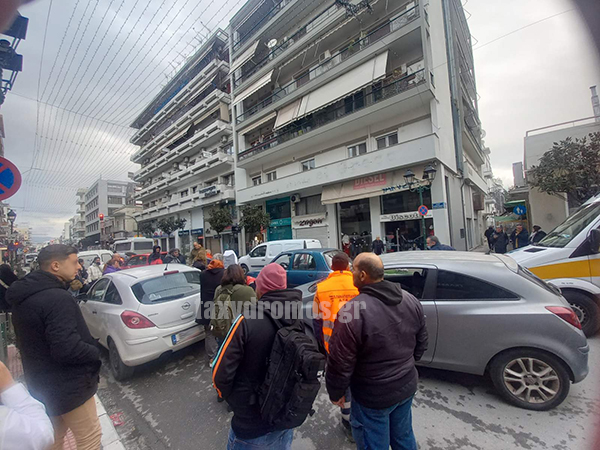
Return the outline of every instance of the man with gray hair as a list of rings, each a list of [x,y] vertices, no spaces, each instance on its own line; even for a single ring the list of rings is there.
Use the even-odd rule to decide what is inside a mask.
[[[426,241],[428,249],[430,250],[445,251],[455,251],[455,249],[451,246],[440,243],[439,239],[435,236],[429,236]]]
[[[415,297],[401,288],[400,284],[384,280],[384,267],[380,257],[372,253],[360,253],[354,261],[353,270],[353,280],[360,293],[341,308],[329,345],[330,350],[326,378],[326,386],[332,402],[343,407],[346,389],[350,388],[352,394],[351,417],[352,432],[358,449],[392,448],[396,449],[417,450],[417,445],[413,431],[411,410],[412,400],[417,390],[418,378],[415,362],[420,360],[427,348],[428,339],[424,312],[420,303]]]

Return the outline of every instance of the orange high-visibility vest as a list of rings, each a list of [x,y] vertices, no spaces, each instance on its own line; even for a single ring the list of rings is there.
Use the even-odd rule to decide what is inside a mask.
[[[315,312],[320,314],[323,321],[323,335],[325,348],[329,353],[329,341],[332,335],[335,321],[339,311],[344,305],[348,301],[356,297],[359,293],[358,289],[354,286],[352,273],[349,271],[337,271],[329,274],[328,278],[317,285],[317,290],[314,301],[315,303]]]

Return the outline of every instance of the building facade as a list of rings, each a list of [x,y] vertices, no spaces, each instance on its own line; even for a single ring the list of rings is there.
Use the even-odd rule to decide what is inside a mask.
[[[83,198],[84,204],[80,204],[78,212],[81,214],[83,208],[85,223],[85,239],[84,246],[93,246],[100,245],[104,240],[103,235],[107,234],[102,232],[101,214],[106,219],[113,216],[114,212],[127,204],[127,199],[132,197],[135,190],[135,183],[131,182],[99,179],[86,190]],[[78,196],[78,203],[81,201]]]
[[[218,236],[211,229],[208,219],[213,208],[228,207],[236,217],[234,182],[234,160],[232,152],[232,129],[230,117],[229,48],[227,36],[222,30],[217,30],[194,54],[135,120],[131,126],[138,130],[130,141],[141,148],[132,156],[132,161],[142,166],[134,175],[134,180],[142,185],[137,197],[141,201],[142,211],[135,216],[140,223],[150,223],[154,230],[161,219],[186,219],[185,228],[172,233],[168,236],[158,230],[155,237],[164,249],[180,248],[187,253],[193,241],[199,240],[214,252],[237,247],[237,235],[232,234],[230,228]]]
[[[483,176],[485,157],[481,135],[470,33],[460,1],[422,2],[399,0],[376,0],[352,5],[348,2],[305,0],[280,1],[274,8],[270,2],[251,0],[230,20],[232,108],[236,162],[236,194],[238,204],[258,204],[272,216],[264,237],[269,240],[284,238],[318,238],[324,246],[343,248],[352,240],[364,251],[378,235],[385,239],[389,250],[401,241],[422,239],[419,205],[427,206],[425,235],[436,233],[440,240],[462,250],[480,245],[487,184]],[[407,186],[404,176],[409,168],[420,178],[427,165],[435,166],[436,176],[429,190],[423,192],[423,200]],[[246,249],[255,244],[248,239]]]

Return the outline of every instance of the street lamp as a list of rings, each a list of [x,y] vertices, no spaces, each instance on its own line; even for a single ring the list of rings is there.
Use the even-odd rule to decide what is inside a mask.
[[[13,234],[14,230],[14,223],[16,219],[17,215],[12,209],[8,212],[7,216],[9,223],[10,221],[11,227],[11,235]]]
[[[424,204],[423,196],[423,192],[431,188],[431,186],[435,178],[437,171],[431,163],[424,168],[422,180],[416,179],[414,172],[410,168],[406,170],[404,177],[405,181],[409,188],[410,192],[418,192],[419,196],[420,205]],[[426,236],[425,217],[421,215],[421,232],[423,240],[422,246],[424,251],[426,247]]]

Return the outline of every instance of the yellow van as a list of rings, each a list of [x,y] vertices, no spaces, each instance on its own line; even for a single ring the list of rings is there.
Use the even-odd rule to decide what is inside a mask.
[[[573,308],[580,320],[584,333],[589,337],[600,330],[600,194],[585,203],[581,208],[553,230],[538,243],[509,252],[509,256],[515,259],[519,264],[560,289]]]

